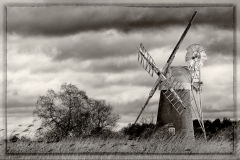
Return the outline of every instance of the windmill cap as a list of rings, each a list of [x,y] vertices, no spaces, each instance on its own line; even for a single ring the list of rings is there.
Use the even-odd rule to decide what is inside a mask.
[[[171,84],[173,85],[173,89],[184,89],[191,90],[191,73],[187,66],[171,66],[168,71],[166,75],[166,77]],[[160,90],[167,90],[167,87],[163,85],[160,85]]]

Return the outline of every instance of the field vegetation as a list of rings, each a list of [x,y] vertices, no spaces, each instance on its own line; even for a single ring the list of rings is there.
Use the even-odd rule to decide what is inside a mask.
[[[28,125],[21,133],[17,133],[15,129],[5,142],[3,137],[4,129],[1,130],[2,137],[0,143],[2,147],[2,153],[5,152],[3,149],[6,145],[6,152],[5,158],[10,159],[16,158],[25,159],[27,158],[32,159],[37,157],[41,159],[43,155],[47,155],[49,159],[54,159],[53,155],[57,154],[59,160],[62,154],[77,154],[85,155],[86,159],[93,155],[97,156],[97,159],[101,159],[98,155],[103,155],[104,159],[113,159],[117,156],[126,155],[129,159],[140,158],[139,156],[148,155],[150,159],[154,159],[159,154],[169,155],[180,154],[185,154],[184,160],[195,154],[225,154],[230,156],[236,154],[237,127],[239,122],[231,120],[227,118],[217,119],[213,121],[207,120],[204,121],[207,136],[207,140],[204,139],[203,133],[197,120],[193,120],[195,141],[190,141],[183,136],[179,131],[174,135],[169,134],[168,130],[169,124],[162,126],[155,123],[154,117],[142,118],[136,125],[129,124],[118,131],[111,130],[116,126],[119,116],[113,113],[113,108],[103,100],[97,100],[88,97],[85,92],[70,84],[63,84],[59,92],[57,93],[50,89],[45,96],[39,96],[36,105],[35,115],[42,119],[42,124],[31,137],[33,124]],[[73,156],[68,159],[78,159],[77,156]],[[137,153],[138,156],[130,156]]]
[[[92,153],[129,153],[146,154],[167,153],[171,154],[176,153],[185,153],[189,154],[198,153],[221,153],[229,154],[234,153],[234,129],[236,129],[236,122],[228,121],[232,124],[223,128],[223,121],[220,121],[221,129],[212,126],[206,128],[208,141],[203,138],[202,132],[200,132],[198,127],[195,127],[195,141],[189,141],[186,139],[178,132],[174,135],[166,134],[168,126],[158,127],[154,124],[150,123],[145,123],[133,125],[129,125],[116,132],[106,129],[90,135],[83,135],[76,137],[69,136],[64,138],[60,141],[46,138],[41,138],[33,140],[22,136],[21,139],[9,139],[7,145],[7,152],[15,154],[22,153],[27,153],[31,154],[40,153],[83,153],[87,154]],[[210,124],[214,124],[215,120]],[[212,121],[205,121],[208,123]]]

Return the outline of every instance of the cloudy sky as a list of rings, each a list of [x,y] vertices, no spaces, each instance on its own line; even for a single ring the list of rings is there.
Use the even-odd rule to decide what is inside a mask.
[[[59,91],[61,84],[65,82],[76,85],[80,89],[86,91],[88,96],[99,99],[104,99],[114,107],[114,112],[120,115],[119,128],[128,124],[134,122],[152,87],[157,78],[156,76],[150,77],[137,60],[137,46],[142,43],[154,59],[158,67],[162,69],[188,23],[194,11],[199,10],[189,31],[179,49],[173,62],[172,66],[188,66],[185,60],[186,48],[190,45],[196,43],[204,47],[208,60],[202,70],[202,79],[204,83],[202,97],[203,114],[205,119],[211,119],[227,117],[232,119],[234,110],[233,101],[233,7],[185,7],[177,8],[153,7],[81,6],[72,6],[22,7],[13,6],[7,7],[7,123],[9,132],[19,124],[31,124],[33,119],[32,112],[35,108],[35,104],[39,95],[45,95],[48,89]],[[144,112],[143,117],[156,116],[160,94],[158,90]]]

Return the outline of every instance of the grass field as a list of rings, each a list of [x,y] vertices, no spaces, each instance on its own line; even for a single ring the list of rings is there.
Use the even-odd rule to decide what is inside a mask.
[[[202,140],[197,140],[193,143],[189,143],[182,141],[176,141],[176,139],[168,141],[157,141],[149,140],[151,141],[146,140],[140,141],[128,141],[125,139],[109,139],[105,140],[97,139],[69,139],[59,142],[49,143],[41,142],[43,143],[33,142],[21,142],[21,141],[14,143],[8,142],[7,147],[7,152],[16,154],[21,153],[35,154],[36,153],[98,153],[139,153],[144,154],[169,153],[173,154],[174,153],[185,153],[189,154],[196,153],[221,153],[228,154],[233,153],[233,143],[228,141],[213,141],[215,140],[208,141]]]
[[[173,157],[177,157],[173,159],[202,159],[201,157],[206,157],[204,159],[221,159],[225,156],[225,159],[234,159],[233,143],[228,141],[216,141],[212,140],[206,142],[205,140],[201,139],[196,140],[194,143],[190,144],[185,142],[167,141],[138,141],[126,141],[126,139],[109,139],[105,140],[97,139],[66,139],[60,142],[49,143],[41,142],[43,143],[33,142],[21,142],[21,141],[14,143],[9,142],[7,145],[7,153],[6,159],[63,159],[120,159],[141,159],[145,156],[145,159],[159,159],[159,157],[166,157],[163,159],[172,159]]]
[[[239,145],[234,145],[234,141],[232,141],[227,137],[220,137],[217,135],[207,141],[201,137],[196,137],[195,141],[188,141],[182,138],[181,135],[177,134],[171,137],[164,137],[164,135],[159,136],[159,133],[158,136],[151,136],[146,139],[142,139],[128,140],[128,137],[124,136],[110,137],[93,137],[77,138],[69,137],[57,142],[42,142],[26,140],[19,140],[16,142],[12,142],[8,141],[6,145],[7,147],[5,151],[5,144],[2,139],[0,143],[1,149],[0,159],[238,159],[239,155]],[[6,150],[7,154],[4,154]]]
[[[10,142],[7,143],[7,154],[5,155],[5,159],[81,159],[144,159],[159,159],[159,157],[166,159],[232,159],[236,158],[234,149],[233,142],[226,140],[219,141],[213,140],[206,141],[203,139],[197,139],[195,142],[189,143],[185,141],[176,141],[176,138],[172,138],[167,141],[156,141],[156,139],[135,141],[136,140],[118,139],[111,139],[89,138],[83,139],[69,138],[62,141],[50,143],[44,142],[19,141],[14,143]],[[4,145],[3,143],[0,144]]]

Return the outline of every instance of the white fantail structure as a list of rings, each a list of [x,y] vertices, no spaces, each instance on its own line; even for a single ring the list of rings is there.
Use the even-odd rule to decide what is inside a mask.
[[[193,110],[198,121],[203,131],[205,139],[206,139],[206,134],[204,126],[203,118],[202,109],[201,95],[203,82],[201,80],[201,69],[206,61],[207,61],[207,56],[205,52],[203,47],[198,44],[192,44],[187,48],[187,52],[185,57],[185,61],[189,63],[189,70],[191,71],[192,79],[191,84],[192,90],[191,88],[192,94],[192,98],[195,104],[193,105],[192,106]],[[194,92],[195,90],[195,94]]]

